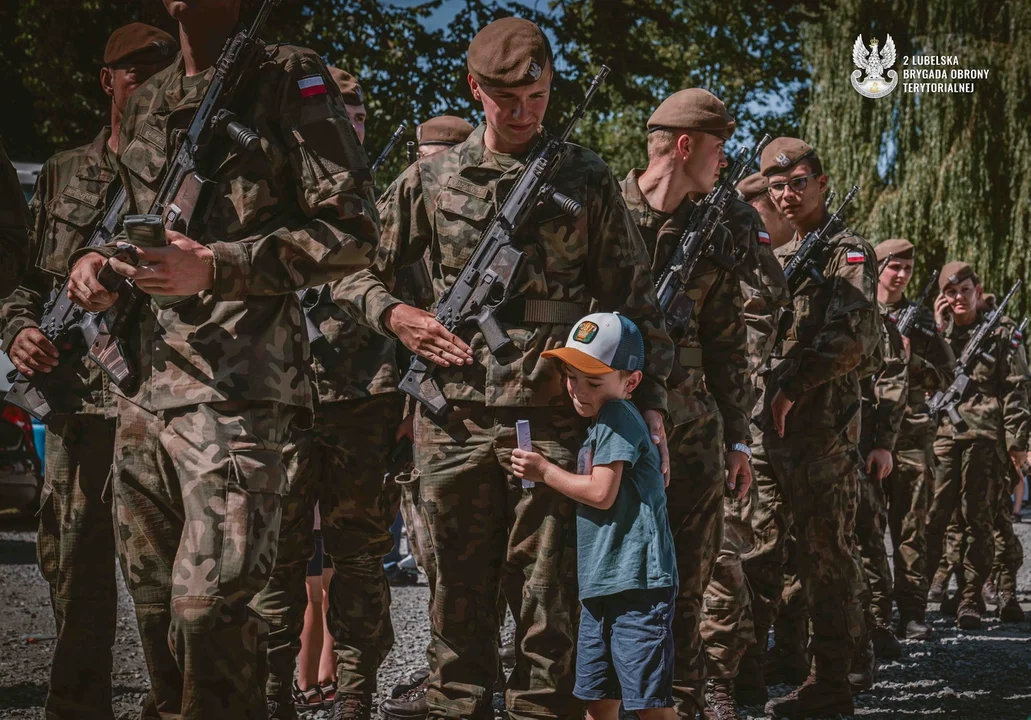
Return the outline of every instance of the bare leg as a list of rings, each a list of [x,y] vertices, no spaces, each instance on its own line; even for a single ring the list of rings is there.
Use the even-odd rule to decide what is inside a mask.
[[[677,714],[675,708],[652,708],[654,709],[638,710],[637,714],[641,720],[677,720]]]
[[[308,576],[306,580],[307,601],[301,638],[301,648],[298,658],[298,684],[302,690],[306,690],[318,684],[319,660],[323,650],[324,619],[325,613],[323,601],[323,585],[321,576]]]
[[[619,712],[620,700],[606,700],[589,701],[587,704],[587,720],[618,720],[619,716]]]
[[[330,568],[325,568],[321,578],[323,593],[323,608],[322,619],[324,636],[326,640],[323,644],[318,671],[318,678],[320,685],[336,682],[337,674],[336,657],[331,636],[328,629],[326,617],[326,611],[329,605],[328,597],[328,588],[334,571]]]

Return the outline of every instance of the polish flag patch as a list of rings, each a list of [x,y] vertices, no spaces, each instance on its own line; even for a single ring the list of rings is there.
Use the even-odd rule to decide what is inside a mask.
[[[302,98],[326,94],[327,90],[324,80],[321,75],[312,75],[304,78],[298,81],[298,85]]]
[[[760,244],[769,245],[771,244],[771,240],[769,234],[763,231],[758,231],[758,240]]]
[[[848,251],[846,254],[846,262],[849,264],[857,264],[865,262],[865,256],[862,252],[858,251]]]

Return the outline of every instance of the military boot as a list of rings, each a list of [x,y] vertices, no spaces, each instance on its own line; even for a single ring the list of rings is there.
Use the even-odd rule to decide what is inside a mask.
[[[752,645],[748,649],[741,660],[737,677],[735,683],[735,694],[738,701],[745,706],[762,706],[769,700],[763,675],[762,662],[764,651],[760,651],[757,645]]]
[[[894,633],[886,627],[880,626],[875,626],[871,632],[871,638],[875,655],[877,659],[893,660],[901,657],[902,649],[900,642]]]
[[[734,682],[730,680],[712,679],[707,682],[706,697],[707,704],[706,717],[715,720],[742,720],[736,711]]]
[[[429,683],[429,673],[427,672],[420,683],[409,687],[397,696],[383,701],[380,707],[381,717],[385,720],[423,720],[429,715],[428,706],[426,697]]]
[[[1025,614],[1014,594],[1008,591],[999,592],[998,605],[999,618],[1004,622],[1013,623],[1023,622],[1025,619]]]
[[[947,587],[947,578],[936,573],[929,587],[927,598],[928,602],[940,603],[944,601]]]
[[[832,718],[839,715],[850,716],[854,715],[854,705],[848,682],[844,680],[837,681],[823,680],[810,676],[805,683],[787,695],[770,700],[765,707],[765,714],[769,717],[802,720],[808,718]]]
[[[810,674],[810,660],[807,653],[802,649],[785,645],[775,645],[767,654],[763,670],[764,679],[767,687],[778,684],[801,685]]]
[[[298,716],[292,701],[282,701],[275,699],[267,698],[267,707],[269,720],[297,720]]]
[[[338,692],[330,711],[330,720],[370,720],[371,708],[372,704],[370,695],[356,693]]]
[[[876,676],[876,657],[872,640],[868,640],[857,644],[848,676],[848,683],[852,693],[856,694],[867,691],[873,687]]]
[[[955,617],[960,603],[960,593],[956,592],[954,595],[946,596],[942,601],[940,605],[940,611],[943,616]]]
[[[934,633],[932,628],[925,622],[923,618],[911,615],[901,614],[895,633],[898,638],[924,641],[932,638]]]
[[[963,601],[958,606],[956,615],[957,619],[957,627],[963,630],[978,630],[982,628],[981,615],[981,611],[976,603],[969,601]]]
[[[999,605],[999,594],[996,583],[992,578],[988,578],[984,583],[982,589],[982,596],[985,603],[995,605]]]

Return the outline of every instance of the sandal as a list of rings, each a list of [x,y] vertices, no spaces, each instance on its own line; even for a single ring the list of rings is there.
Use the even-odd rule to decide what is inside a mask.
[[[332,705],[336,695],[337,687],[335,680],[329,680],[318,685],[321,694],[327,707]]]
[[[325,706],[326,700],[323,694],[321,686],[317,684],[306,690],[302,690],[295,679],[293,686],[292,697],[295,708],[300,711],[307,710],[321,709]]]

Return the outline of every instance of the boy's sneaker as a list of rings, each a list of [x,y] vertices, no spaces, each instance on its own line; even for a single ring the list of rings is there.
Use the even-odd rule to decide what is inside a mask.
[[[844,680],[838,681],[820,680],[811,675],[804,684],[785,696],[770,700],[765,707],[765,715],[774,718],[789,718],[800,720],[807,718],[823,718],[841,715],[848,717],[854,715],[854,704],[848,682]]]

